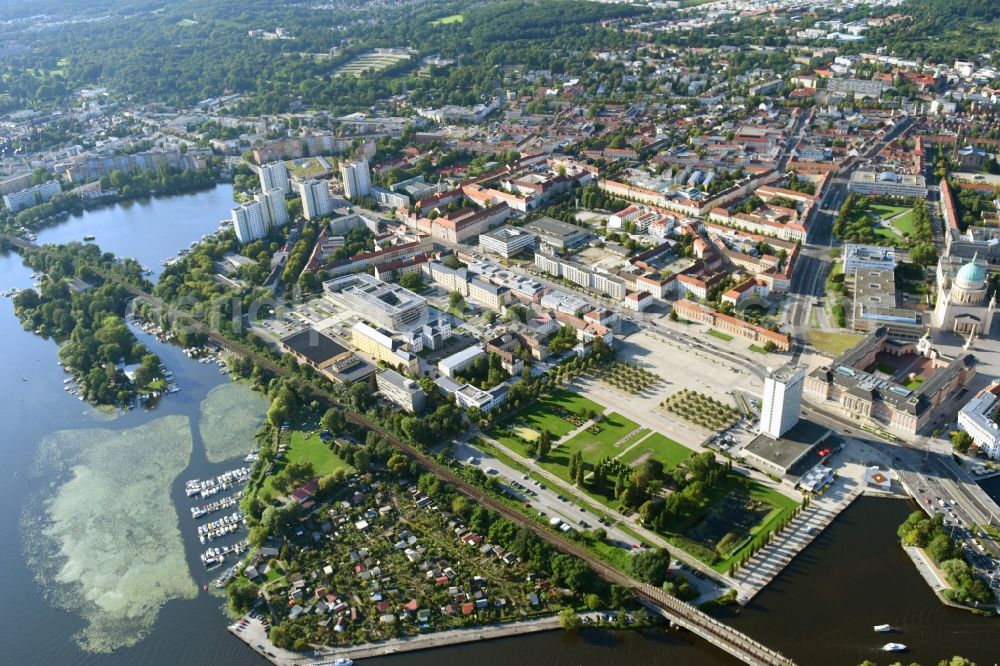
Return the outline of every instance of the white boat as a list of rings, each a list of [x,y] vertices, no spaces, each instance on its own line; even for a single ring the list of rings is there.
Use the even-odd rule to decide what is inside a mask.
[[[887,624],[874,625],[874,631],[881,633],[888,633],[893,631],[895,629],[891,625]]]
[[[906,645],[899,643],[887,643],[882,647],[882,651],[889,652],[902,652],[908,649]]]

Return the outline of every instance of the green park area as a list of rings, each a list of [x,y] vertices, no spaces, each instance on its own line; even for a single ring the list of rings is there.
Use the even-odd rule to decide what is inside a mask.
[[[435,20],[430,22],[430,25],[445,25],[457,23],[462,23],[464,20],[464,16],[461,14],[453,14]]]
[[[659,433],[653,433],[647,437],[638,441],[619,459],[629,467],[635,467],[652,458],[661,462],[665,469],[672,469],[685,460],[692,453],[690,449]]]
[[[689,517],[690,522],[678,525],[684,530],[670,540],[687,549],[720,572],[727,572],[732,565],[740,561],[752,546],[763,544],[769,534],[782,526],[800,505],[797,501],[773,489],[739,475],[731,473],[706,496],[705,503]]]
[[[733,336],[714,329],[707,330],[707,334],[718,339],[725,341],[729,341],[733,339]]]
[[[317,430],[309,430],[307,424],[301,423],[286,430],[282,430],[279,436],[279,447],[284,445],[286,449],[284,455],[276,460],[274,473],[269,475],[264,484],[264,489],[274,492],[273,483],[276,476],[289,464],[300,461],[308,463],[312,466],[314,475],[319,477],[323,477],[333,473],[339,469],[345,469],[353,471],[348,464],[338,457],[333,451],[330,444],[322,440]]]
[[[577,393],[562,388],[558,388],[518,412],[503,425],[493,429],[489,434],[506,446],[525,456],[530,455],[526,444],[537,438],[543,430],[548,431],[554,440],[561,438],[584,423],[590,415],[601,414],[605,408]]]
[[[595,423],[566,441],[554,447],[540,464],[545,469],[572,483],[569,473],[569,460],[573,454],[579,452],[584,462],[592,466],[607,458],[613,458],[627,446],[632,434],[639,430],[639,426],[632,421],[613,412],[603,417],[599,423]]]

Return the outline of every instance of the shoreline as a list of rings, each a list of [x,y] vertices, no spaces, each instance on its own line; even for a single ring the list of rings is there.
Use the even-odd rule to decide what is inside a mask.
[[[267,637],[267,632],[258,620],[250,619],[242,631],[237,631],[237,625],[229,625],[228,631],[241,640],[252,650],[276,666],[304,666],[332,661],[338,658],[348,658],[356,660],[424,650],[519,635],[551,631],[560,629],[560,620],[558,614],[537,619],[453,629],[443,631],[391,639],[380,642],[341,647],[322,646],[312,650],[311,654],[294,652],[276,647]],[[577,613],[581,618],[595,613]]]
[[[978,614],[988,614],[986,608],[992,609],[994,613],[988,613],[992,616],[996,616],[996,608],[991,606],[979,608],[951,601],[944,596],[943,591],[951,588],[938,568],[922,549],[914,546],[902,546],[921,576],[929,586],[942,604],[958,609]]]

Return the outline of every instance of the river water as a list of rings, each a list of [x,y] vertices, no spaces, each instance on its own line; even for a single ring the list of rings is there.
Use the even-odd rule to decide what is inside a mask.
[[[156,410],[104,416],[64,392],[55,343],[22,330],[7,298],[0,301],[0,395],[0,417],[5,426],[0,442],[0,557],[0,608],[5,638],[1,664],[170,665],[179,664],[223,666],[264,662],[225,630],[220,600],[200,588],[211,579],[197,559],[204,547],[194,537],[183,480],[206,477],[237,465],[239,459],[210,464],[198,424],[209,393],[229,382],[215,367],[190,361],[176,348],[142,338],[173,370],[183,391],[164,400]],[[895,528],[912,508],[903,501],[860,499],[748,607],[727,621],[805,665],[851,665],[866,659],[889,663],[876,649],[889,638],[872,633],[871,625],[889,622],[904,632],[893,639],[913,646],[906,660],[930,665],[954,654],[965,654],[983,666],[1000,662],[998,623],[940,605],[895,542]],[[552,666],[603,665],[609,662],[709,666],[736,663],[731,658],[693,638],[655,629],[642,632],[585,631],[577,635],[553,632],[365,661],[382,666],[425,666],[471,662],[481,666],[543,663]],[[228,186],[210,191],[107,208],[72,217],[40,233],[41,242],[76,240],[92,232],[102,247],[158,270],[163,259],[214,229],[232,205]],[[0,254],[0,289],[31,286],[30,272],[15,253]],[[226,388],[226,400],[242,399]]]

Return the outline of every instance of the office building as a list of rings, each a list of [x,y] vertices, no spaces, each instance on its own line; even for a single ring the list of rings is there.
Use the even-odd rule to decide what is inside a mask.
[[[878,172],[857,170],[851,175],[848,185],[848,192],[867,195],[926,198],[928,192],[924,176],[917,174],[898,174],[891,171]]]
[[[368,161],[364,159],[343,162],[340,168],[343,185],[344,196],[350,199],[360,196],[371,196],[371,188]]]
[[[515,227],[503,227],[498,229],[479,234],[480,249],[485,252],[498,254],[506,259],[525,250],[534,249],[537,241],[537,235],[527,232]]]
[[[854,304],[852,312],[852,327],[854,331],[867,332],[886,326],[890,335],[898,339],[917,340],[922,336],[925,327],[924,317],[921,312],[913,308],[901,307],[900,296],[896,288],[893,270],[858,269],[855,274],[854,287]]]
[[[61,192],[61,187],[58,181],[51,180],[44,183],[22,190],[8,194],[3,196],[3,201],[8,210],[15,213],[21,210],[35,206],[48,201]]]
[[[896,264],[895,249],[891,247],[876,246],[853,244],[845,244],[843,252],[843,273],[848,276],[853,276],[856,271],[860,269],[894,271]]]
[[[404,376],[393,370],[387,369],[376,374],[376,383],[379,391],[384,398],[411,413],[416,413],[423,410],[426,400],[426,394],[417,382]]]
[[[278,189],[285,195],[291,193],[291,185],[289,180],[287,168],[282,161],[276,161],[260,166],[258,170],[262,192],[267,192],[274,189]]]
[[[800,367],[789,365],[775,371],[770,369],[765,379],[760,421],[760,432],[775,439],[779,438],[799,422],[805,373]]]
[[[258,194],[255,197],[256,202],[260,205],[262,217],[264,218],[265,226],[269,229],[284,226],[288,221],[288,213],[285,203],[284,195],[278,187]]]
[[[427,304],[425,299],[410,291],[397,285],[385,282],[365,273],[358,273],[326,281],[323,285],[325,296],[331,300],[361,316],[378,327],[394,332],[406,332],[420,330],[428,320]]]
[[[268,232],[268,228],[264,221],[261,204],[255,201],[232,208],[232,217],[233,225],[239,244],[246,244],[264,238]]]
[[[329,191],[327,181],[308,180],[299,184],[299,191],[302,201],[304,217],[309,220],[333,214],[333,201]]]

